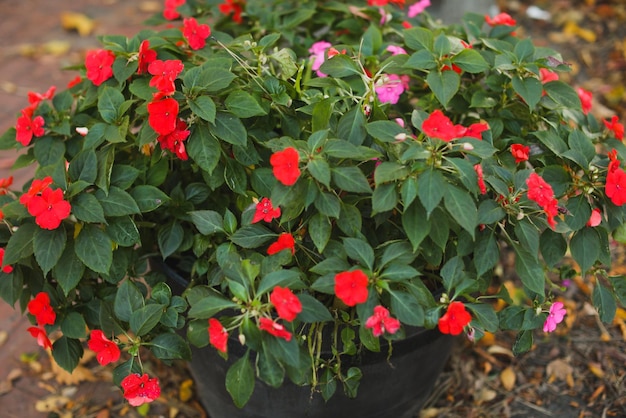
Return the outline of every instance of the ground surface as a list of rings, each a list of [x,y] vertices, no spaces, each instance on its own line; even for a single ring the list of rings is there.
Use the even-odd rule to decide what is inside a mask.
[[[614,324],[600,324],[594,310],[583,302],[588,283],[579,280],[574,282],[561,296],[568,310],[567,320],[555,335],[547,336],[537,332],[534,350],[520,357],[513,357],[510,350],[515,336],[503,334],[474,346],[461,339],[420,418],[443,417],[563,417],[626,417],[626,312],[620,311]],[[104,34],[134,34],[143,20],[160,7],[161,1],[123,0],[30,0],[26,1],[0,0],[1,25],[0,62],[0,131],[14,125],[16,115],[26,104],[26,91],[44,92],[50,85],[64,86],[75,74],[59,71],[61,67],[80,63],[85,50],[97,46],[96,36]],[[536,43],[557,48],[574,70],[566,79],[595,93],[594,113],[602,119],[617,114],[626,121],[626,3],[622,0],[539,0],[525,1],[501,0],[498,5],[521,22],[520,36],[531,36]],[[67,376],[52,367],[46,354],[40,351],[26,330],[30,324],[8,306],[0,304],[0,416],[10,418],[78,417],[82,418],[139,417],[141,412],[127,406],[111,382],[111,369],[100,367],[93,359],[85,362],[76,374]],[[162,379],[163,395],[147,412],[148,417],[194,418],[206,416],[198,404],[185,364],[170,367],[148,360],[148,368]],[[0,152],[0,177],[6,177],[14,154]],[[616,247],[616,273],[624,273],[623,248]],[[504,280],[515,277],[504,259],[502,276]],[[90,20],[68,18],[63,12],[83,13]],[[66,27],[75,26],[87,32],[84,36],[63,27],[64,18]],[[528,17],[537,11],[549,13],[544,20]],[[16,172],[17,181],[27,173]]]

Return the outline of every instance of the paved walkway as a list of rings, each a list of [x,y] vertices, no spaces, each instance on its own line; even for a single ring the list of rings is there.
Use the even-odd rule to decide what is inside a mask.
[[[0,40],[0,129],[2,133],[14,124],[21,108],[28,106],[27,91],[44,92],[53,84],[62,89],[77,73],[73,71],[65,71],[61,68],[82,63],[84,51],[98,46],[97,36],[107,34],[134,35],[144,20],[161,7],[161,1],[132,0],[0,0]],[[45,364],[48,358],[26,330],[30,325],[27,319],[4,302],[0,300],[0,418],[44,418],[49,414],[36,411],[36,403],[50,395],[54,395],[53,386],[45,382],[37,372],[31,371],[21,360],[21,355],[38,352],[40,361]],[[82,36],[75,31],[63,29],[62,16],[64,12],[81,13],[93,20],[93,31],[87,36]],[[17,151],[0,151],[0,179],[14,174],[17,185],[23,182],[30,172],[27,168],[11,172],[10,168],[17,155]],[[109,384],[98,388],[96,383],[89,383],[81,390],[93,392],[89,396],[97,396],[99,391],[109,392]],[[20,378],[12,379],[13,374],[20,372]]]

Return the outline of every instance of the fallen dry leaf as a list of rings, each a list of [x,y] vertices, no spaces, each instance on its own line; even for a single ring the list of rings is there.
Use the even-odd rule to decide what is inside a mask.
[[[511,391],[515,387],[516,379],[516,375],[512,366],[507,366],[500,374],[500,380],[503,386],[507,391]]]
[[[61,24],[64,29],[69,31],[74,30],[78,32],[80,36],[87,36],[91,34],[95,26],[94,21],[85,15],[80,13],[70,12],[63,12],[61,15]]]
[[[590,362],[589,364],[588,362],[588,369],[597,377],[601,379],[604,378],[604,372],[602,369],[601,365],[597,363]]]
[[[546,367],[546,373],[548,376],[548,382],[553,382],[554,380],[558,380],[565,381],[571,388],[574,384],[573,377],[573,368],[568,361],[561,359],[555,359],[549,363]]]
[[[68,403],[70,399],[64,396],[55,395],[51,395],[41,400],[36,401],[35,405],[35,409],[39,412],[52,412],[58,409]]]
[[[8,337],[8,333],[5,331],[0,331],[0,348],[5,343]]]
[[[191,379],[186,379],[180,384],[179,393],[179,399],[183,402],[188,402],[191,398],[193,395],[193,380]]]

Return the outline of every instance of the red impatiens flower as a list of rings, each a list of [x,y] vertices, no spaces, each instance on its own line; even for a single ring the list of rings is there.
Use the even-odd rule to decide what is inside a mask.
[[[88,346],[92,351],[96,352],[97,361],[103,366],[116,361],[119,360],[121,353],[117,344],[106,337],[102,330],[93,330],[90,334],[90,338],[88,342]]]
[[[150,49],[150,45],[149,40],[146,39],[141,42],[138,53],[138,65],[137,74],[143,74],[148,72],[148,68],[151,63],[156,60],[157,56],[157,51]]]
[[[40,137],[44,135],[45,131],[43,127],[45,122],[42,116],[32,117],[32,109],[24,109],[21,116],[18,119],[15,127],[16,131],[16,141],[25,146],[29,145],[33,137]]]
[[[161,392],[160,386],[157,378],[151,378],[146,374],[140,375],[135,373],[124,378],[121,382],[121,386],[124,392],[123,397],[128,400],[128,401],[131,406],[139,406],[145,403],[149,403],[155,400],[160,396]]]
[[[617,154],[616,150],[612,150],[608,154],[610,161],[608,168],[606,179],[605,190],[606,195],[608,196],[615,205],[620,206],[626,203],[626,173],[620,166],[620,162],[617,158]]]
[[[192,50],[198,50],[203,48],[206,44],[206,39],[211,35],[211,31],[210,27],[206,24],[198,24],[197,19],[193,18],[185,18],[183,21],[183,28],[182,32],[189,45]]]
[[[60,188],[54,190],[48,187],[43,190],[40,195],[36,195],[31,198],[26,206],[30,215],[34,216],[36,224],[44,229],[53,230],[59,226],[62,220],[67,218],[70,215],[71,207],[70,203],[63,199],[63,192]]]
[[[13,176],[10,176],[6,178],[0,178],[0,195],[6,195],[8,192],[9,187],[12,185],[13,181]]]
[[[265,331],[274,336],[285,339],[286,341],[290,341],[292,337],[292,334],[286,330],[284,326],[276,322],[269,318],[261,317],[259,320],[259,330]]]
[[[267,252],[268,255],[272,255],[277,253],[283,250],[288,249],[290,250],[292,254],[295,254],[295,241],[293,237],[290,233],[281,233],[276,241],[269,246]]]
[[[49,295],[45,292],[39,292],[35,297],[35,298],[28,302],[27,307],[28,312],[35,317],[37,324],[41,327],[45,325],[54,325],[56,318],[56,314],[51,305]]]
[[[480,123],[475,123],[471,125],[465,130],[464,135],[464,136],[469,137],[476,138],[474,139],[482,140],[482,132],[486,131],[490,128],[488,124],[484,122],[478,122]]]
[[[337,297],[348,306],[354,306],[360,303],[364,303],[368,297],[368,276],[361,270],[357,270],[342,272],[335,275],[335,279],[334,290]]]
[[[529,146],[525,146],[521,144],[512,144],[510,148],[510,151],[512,155],[515,159],[515,163],[518,163],[523,162],[528,160],[529,158],[530,147]]]
[[[600,209],[598,208],[594,208],[591,214],[589,219],[586,224],[586,226],[593,227],[599,226],[602,221],[602,214]]]
[[[31,184],[28,191],[21,196],[20,197],[19,201],[22,205],[27,206],[32,198],[35,196],[41,195],[42,191],[52,184],[53,181],[51,176],[47,176],[42,179],[34,179]]]
[[[168,20],[172,20],[176,19],[181,16],[176,9],[180,6],[185,5],[185,0],[166,0],[165,2],[163,14],[164,18]]]
[[[245,4],[245,0],[226,0],[218,6],[220,12],[225,15],[233,14],[232,16],[232,20],[240,25],[242,22],[242,17],[243,5]]]
[[[559,80],[559,76],[557,73],[546,68],[540,68],[540,79],[542,84],[545,84],[552,81],[557,81]]]
[[[481,194],[486,194],[487,191],[486,186],[484,179],[483,169],[481,164],[476,164],[475,166],[474,164],[474,169],[477,175],[478,179],[478,184]]]
[[[611,120],[610,122],[606,120],[603,120],[604,124],[606,128],[613,132],[615,136],[618,140],[623,140],[624,134],[624,125],[618,122],[618,117],[614,115]]]
[[[52,99],[56,90],[56,86],[51,86],[46,92],[42,94],[30,91],[27,93],[29,104],[30,102],[30,107],[35,108],[43,101]]]
[[[391,317],[389,311],[384,307],[378,304],[374,309],[373,315],[366,319],[365,328],[372,329],[373,335],[377,337],[382,335],[386,332],[390,334],[395,334],[400,328],[400,320]]]
[[[582,108],[583,113],[586,115],[591,111],[592,107],[593,96],[592,92],[588,91],[583,88],[578,88],[576,91],[581,102]]]
[[[79,75],[74,78],[67,83],[67,88],[70,89],[79,84],[82,82],[83,78]]]
[[[548,223],[553,229],[556,225],[554,217],[558,215],[558,201],[555,199],[552,187],[542,178],[534,172],[532,172],[526,182],[528,189],[527,195],[529,199],[534,201],[543,209],[547,216]]]
[[[516,20],[506,13],[501,13],[496,16],[492,19],[489,15],[485,15],[485,20],[487,24],[493,27],[499,25],[512,26],[516,26]]]
[[[271,155],[270,162],[273,168],[273,173],[277,180],[286,186],[290,186],[296,183],[301,173],[301,172],[298,166],[299,158],[298,152],[295,148],[289,147]]]
[[[147,104],[147,108],[149,115],[148,121],[150,126],[152,127],[154,131],[161,135],[166,135],[174,131],[177,126],[179,107],[178,102],[172,98],[166,98],[166,99],[154,101]]]
[[[280,207],[274,208],[270,199],[266,197],[263,197],[260,202],[256,204],[255,213],[251,223],[255,223],[262,220],[269,223],[274,219],[281,216],[281,211]]]
[[[113,76],[112,66],[115,60],[115,56],[113,52],[105,49],[100,49],[96,50],[92,50],[87,52],[85,60],[85,65],[87,70],[86,77],[93,82],[94,85],[98,86]]]
[[[438,320],[438,327],[441,333],[445,334],[458,335],[463,331],[463,328],[471,322],[471,314],[466,310],[465,306],[462,302],[454,301],[449,305],[445,314]]]
[[[276,286],[270,295],[270,301],[277,311],[279,317],[289,322],[293,321],[302,310],[302,304],[298,298],[289,288],[285,288],[278,286]]]
[[[46,331],[42,328],[38,327],[30,327],[26,330],[37,340],[38,345],[45,349],[52,348],[52,344],[50,340],[47,335]]]
[[[210,344],[214,346],[218,350],[225,353],[227,352],[228,333],[220,321],[214,318],[210,318],[208,321],[208,328],[209,340]]]
[[[165,96],[172,95],[176,89],[174,81],[183,70],[185,65],[179,60],[165,60],[165,61],[156,59],[148,65],[148,72],[153,76],[149,83],[149,85],[158,89],[161,94]]]
[[[405,4],[405,0],[368,0],[368,5],[371,6],[384,6],[390,3],[395,4],[399,6],[403,6]]]
[[[460,125],[454,125],[451,120],[438,109],[437,109],[431,113],[428,118],[423,121],[422,126],[422,130],[429,138],[438,138],[447,142],[457,138],[463,137],[466,131],[466,128]]]
[[[182,160],[187,160],[188,158],[184,142],[190,134],[185,121],[181,119],[178,119],[175,130],[167,135],[160,135],[157,139],[162,149],[168,150],[174,153],[179,158]]]
[[[13,271],[13,267],[9,265],[3,265],[3,260],[5,252],[5,250],[4,248],[0,248],[0,267],[2,271],[3,272],[7,274],[11,273]]]

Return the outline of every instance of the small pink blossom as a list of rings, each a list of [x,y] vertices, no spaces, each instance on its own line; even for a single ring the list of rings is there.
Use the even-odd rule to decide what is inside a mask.
[[[406,50],[403,48],[399,46],[394,45],[390,45],[385,49],[388,51],[392,53],[392,55],[394,55],[407,54]]]
[[[401,95],[408,87],[408,78],[406,75],[400,76],[394,74],[391,74],[383,76],[382,83],[377,85],[375,89],[378,98],[381,103],[387,103],[396,104],[398,101]]]
[[[323,41],[318,41],[313,44],[309,50],[310,53],[312,54],[310,58],[312,61],[312,70],[317,72],[318,77],[326,77],[326,75],[318,70],[325,61],[325,51],[333,45],[329,42]]]
[[[590,227],[594,227],[598,226],[601,222],[602,220],[602,216],[601,212],[599,208],[594,208],[588,221],[587,221],[586,225]]]
[[[410,6],[409,7],[407,15],[410,19],[424,12],[427,7],[431,6],[431,1],[429,0],[421,0],[416,3]]]
[[[549,310],[548,316],[545,321],[543,327],[543,332],[552,332],[556,329],[557,325],[563,321],[564,317],[567,313],[562,302],[554,302]]]

